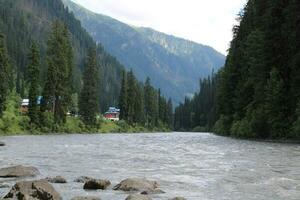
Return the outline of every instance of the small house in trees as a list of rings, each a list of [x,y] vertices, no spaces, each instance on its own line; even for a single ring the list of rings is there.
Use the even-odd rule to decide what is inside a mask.
[[[108,111],[106,113],[105,111],[104,118],[111,121],[119,121],[120,111],[121,110],[114,107],[110,107]]]
[[[22,99],[20,111],[22,111],[20,112],[24,114],[28,112],[29,103],[29,99]]]
[[[24,114],[28,113],[29,105],[29,101],[30,103],[29,99],[22,99],[21,105],[20,112]],[[38,96],[37,100],[37,104],[40,105],[41,103],[42,96]]]

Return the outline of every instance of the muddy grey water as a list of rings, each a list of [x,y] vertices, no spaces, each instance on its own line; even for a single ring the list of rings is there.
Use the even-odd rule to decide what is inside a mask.
[[[231,139],[204,133],[158,133],[156,134],[118,134],[96,135],[66,135],[44,136],[24,136],[4,137],[0,139],[8,145],[0,148],[0,167],[4,167],[18,164],[34,166],[40,170],[41,174],[39,178],[50,176],[62,175],[68,180],[68,184],[53,184],[65,200],[80,195],[95,195],[100,197],[104,200],[125,200],[127,193],[114,191],[110,189],[106,191],[83,191],[81,183],[73,183],[74,178],[82,175],[108,179],[114,184],[128,177],[145,177],[159,182],[160,188],[167,193],[153,196],[153,200],[160,199],[165,200],[177,196],[183,196],[190,200],[300,200],[300,146],[298,145],[257,142]],[[0,189],[0,196],[4,195],[10,188]],[[2,180],[11,186],[16,181]]]

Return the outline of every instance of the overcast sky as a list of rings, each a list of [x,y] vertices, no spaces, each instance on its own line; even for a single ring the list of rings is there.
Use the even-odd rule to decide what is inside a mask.
[[[211,46],[225,55],[232,37],[231,29],[235,22],[236,16],[246,3],[246,0],[72,0],[95,12],[108,15],[121,21],[132,25],[139,26],[150,27],[159,31],[188,39],[200,43]]]

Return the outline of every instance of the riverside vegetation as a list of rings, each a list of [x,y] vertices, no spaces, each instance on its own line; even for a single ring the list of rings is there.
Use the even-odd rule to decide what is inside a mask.
[[[29,50],[27,72],[29,77],[26,81],[28,89],[29,102],[28,114],[24,115],[19,111],[21,99],[14,86],[13,69],[6,51],[4,36],[0,34],[0,52],[1,80],[4,82],[1,84],[0,115],[0,133],[5,134],[28,133],[38,133],[61,132],[73,133],[90,132],[134,132],[161,131],[166,131],[170,130],[172,123],[172,104],[170,99],[168,103],[163,96],[150,85],[150,79],[147,79],[145,86],[137,81],[132,71],[126,73],[124,70],[123,75],[121,94],[119,98],[121,110],[121,118],[123,120],[116,123],[106,121],[99,116],[99,77],[96,48],[91,48],[87,56],[83,77],[83,89],[78,99],[76,94],[72,93],[72,85],[73,53],[68,30],[63,23],[57,21],[53,23],[52,30],[48,43],[47,58],[48,69],[45,83],[41,93],[43,97],[39,106],[38,101],[40,82],[39,83],[40,55],[37,45],[33,42]],[[71,111],[71,115],[67,116],[67,111]],[[74,114],[80,113],[79,117]]]

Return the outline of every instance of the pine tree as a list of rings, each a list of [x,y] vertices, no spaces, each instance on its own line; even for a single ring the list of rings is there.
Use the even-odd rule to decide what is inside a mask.
[[[145,119],[144,106],[143,89],[141,85],[137,83],[136,85],[135,96],[134,98],[135,100],[134,112],[135,114],[133,118],[133,120],[134,122],[139,124],[144,125]]]
[[[96,51],[95,49],[91,49],[87,57],[87,60],[83,77],[83,87],[80,98],[79,105],[79,112],[84,123],[89,126],[94,127],[97,125],[97,114],[100,112],[99,107],[99,87],[98,83],[99,83],[97,58],[96,57]]]
[[[128,83],[127,94],[128,94],[127,99],[127,119],[128,123],[133,124],[134,122],[134,118],[136,113],[135,112],[135,105],[137,100],[136,97],[137,86],[136,79],[134,75],[132,69],[129,73],[128,71],[127,78]]]
[[[167,105],[167,123],[170,129],[174,128],[173,127],[173,106],[171,98],[169,98]]]
[[[152,128],[158,125],[158,114],[159,116],[158,109],[158,95],[155,90],[151,85],[150,80],[150,79],[148,76],[144,85],[144,91],[145,113],[146,123],[148,127]]]
[[[10,90],[11,82],[13,82],[12,75],[12,70],[7,53],[7,51],[5,43],[5,39],[3,34],[0,34],[0,83],[1,81],[0,88],[0,117],[2,116],[3,112],[5,109],[5,104],[7,97],[8,94]]]
[[[271,137],[274,138],[280,138],[284,137],[284,135],[288,133],[287,120],[288,120],[285,116],[286,104],[284,94],[284,84],[282,79],[280,76],[279,71],[275,68],[274,67],[270,73],[270,78],[267,85],[266,96],[267,94],[266,105],[266,110],[268,118],[268,122],[271,129]]]
[[[121,88],[119,100],[120,115],[120,119],[123,120],[127,120],[128,112],[128,106],[127,102],[128,98],[127,91],[128,93],[127,79],[127,75],[125,71],[123,71],[121,86]]]
[[[53,23],[52,30],[48,43],[47,58],[48,69],[46,82],[44,87],[43,94],[43,99],[41,109],[43,112],[48,111],[54,111],[54,120],[56,124],[60,124],[65,123],[69,104],[71,100],[70,87],[70,77],[72,77],[72,61],[73,57],[72,55],[70,40],[70,36],[66,33],[66,29],[65,25],[57,21]]]
[[[39,109],[37,101],[39,93],[39,80],[40,56],[38,48],[36,44],[37,43],[33,43],[30,49],[30,51],[28,57],[29,63],[27,69],[28,73],[29,93],[29,112],[28,114],[32,123],[38,125],[39,121]]]

